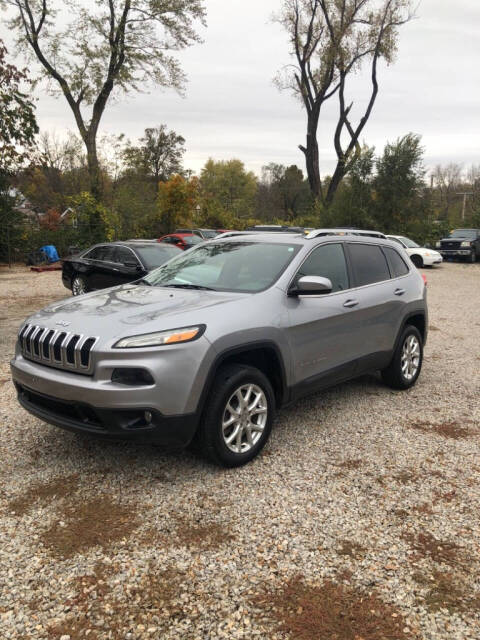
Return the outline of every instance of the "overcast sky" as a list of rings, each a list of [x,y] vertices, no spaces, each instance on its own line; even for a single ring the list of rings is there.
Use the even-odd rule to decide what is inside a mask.
[[[162,123],[182,134],[188,143],[184,166],[198,171],[209,157],[216,159],[241,158],[248,168],[259,174],[262,166],[270,162],[304,165],[302,153],[297,149],[305,136],[305,116],[300,104],[286,92],[279,93],[272,81],[277,71],[288,62],[286,33],[269,19],[281,5],[280,0],[206,0],[209,27],[202,32],[205,42],[178,54],[189,79],[186,97],[181,98],[173,92],[156,90],[148,94],[134,94],[116,104],[108,106],[103,119],[102,133],[124,133],[133,140],[141,136],[144,128]],[[480,0],[421,0],[416,19],[401,29],[399,55],[391,67],[382,67],[379,74],[380,92],[371,118],[363,134],[364,141],[380,151],[386,142],[412,131],[422,135],[429,168],[438,163],[456,162],[465,164],[480,163]],[[40,127],[63,135],[68,129],[75,130],[73,118],[63,98],[54,99],[39,91],[37,114]],[[327,172],[333,165],[332,133],[336,104],[333,100],[330,109],[325,111],[319,138],[322,170]],[[351,89],[350,98],[360,104],[366,95],[358,78]],[[0,35],[11,49],[13,40],[0,24]]]

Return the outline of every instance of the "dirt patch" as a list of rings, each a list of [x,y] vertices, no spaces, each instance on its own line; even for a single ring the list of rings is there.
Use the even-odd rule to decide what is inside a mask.
[[[363,593],[353,588],[327,581],[319,586],[308,585],[300,575],[292,579],[282,588],[277,591],[269,591],[255,598],[255,605],[261,610],[263,618],[276,625],[281,632],[288,634],[296,640],[393,640],[399,640],[419,638],[412,629],[407,629],[407,624],[401,613],[393,606],[385,603],[374,593]]]
[[[461,548],[455,543],[448,541],[437,540],[430,532],[421,532],[416,535],[409,533],[404,534],[403,537],[410,545],[415,552],[416,559],[423,558],[429,558],[438,563],[443,563],[451,566],[460,564],[461,558]]]
[[[32,485],[21,495],[11,500],[8,504],[9,510],[13,512],[18,516],[22,516],[36,505],[45,505],[56,499],[65,498],[75,493],[78,488],[78,473],[66,476],[61,476],[44,483],[37,483]]]
[[[346,460],[345,460],[340,463],[334,464],[335,467],[345,470],[356,470],[360,468],[363,464],[363,461],[359,459],[348,459]]]
[[[443,609],[447,609],[450,614],[469,611],[476,612],[480,609],[480,595],[472,595],[471,587],[467,585],[461,577],[450,572],[444,572],[436,571],[430,576],[421,573],[417,573],[413,576],[416,582],[427,590],[418,598],[422,605],[426,607],[429,611],[434,613]]]
[[[340,540],[340,547],[336,549],[337,554],[350,557],[354,559],[360,559],[364,556],[367,551],[367,549],[361,545],[355,542],[347,540]]]
[[[233,539],[233,535],[225,525],[217,522],[196,522],[180,516],[170,519],[169,531],[150,528],[142,534],[142,541],[147,544],[153,546],[159,546],[163,548],[172,547],[185,547],[200,550],[209,550],[217,548]]]
[[[123,505],[113,501],[108,497],[104,496],[85,500],[77,499],[65,505],[63,509],[59,512],[57,521],[39,537],[43,544],[52,554],[65,558],[70,557],[77,553],[96,546],[107,547],[128,537],[139,525],[137,510],[130,505]]]
[[[418,481],[418,475],[415,471],[409,470],[403,470],[397,474],[393,476],[394,479],[404,485]]]
[[[423,421],[418,421],[411,424],[411,428],[426,433],[435,433],[444,437],[455,440],[468,438],[468,437],[477,433],[478,432],[467,426],[471,424],[470,420],[461,422],[454,420],[449,421],[437,424]]]
[[[116,568],[98,563],[92,573],[75,579],[74,584],[76,592],[74,597],[65,602],[65,609],[72,608],[72,614],[60,623],[50,628],[48,637],[55,640],[67,635],[71,640],[102,640],[107,637],[111,640],[124,640],[133,629],[141,634],[142,630],[151,629],[151,637],[161,637],[161,629],[173,617],[182,615],[182,607],[180,601],[176,602],[182,591],[182,585],[185,581],[185,574],[171,567],[161,568],[150,565],[139,577],[135,571],[128,577],[128,581],[122,584],[123,593],[121,599],[111,584],[111,579],[115,576]]]

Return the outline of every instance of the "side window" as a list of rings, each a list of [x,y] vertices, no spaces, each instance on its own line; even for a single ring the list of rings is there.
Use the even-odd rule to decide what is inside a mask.
[[[95,247],[83,256],[86,259],[93,260],[97,260],[101,259],[102,251],[103,251],[103,247]]]
[[[105,246],[104,245],[102,254],[100,259],[103,261],[108,262],[114,262],[115,260],[114,256],[115,254],[115,247],[111,246]]]
[[[332,292],[345,290],[349,288],[349,281],[346,261],[343,248],[341,244],[325,244],[314,250],[307,258],[300,268],[295,277],[295,284],[302,276],[317,276],[329,278],[333,284]]]
[[[386,255],[389,264],[392,277],[397,278],[406,275],[409,271],[408,267],[403,259],[398,252],[393,249],[389,247],[383,247],[384,251]]]
[[[129,263],[135,263],[139,265],[138,260],[131,250],[125,247],[116,247],[114,262],[122,264]]]
[[[356,286],[362,286],[391,279],[390,274],[386,258],[379,246],[353,243],[349,243],[349,251],[353,269],[355,276],[355,282]]]

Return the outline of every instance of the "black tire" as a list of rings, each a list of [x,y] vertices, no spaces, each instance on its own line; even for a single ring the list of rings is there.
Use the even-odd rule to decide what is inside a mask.
[[[423,266],[424,266],[422,257],[418,255],[413,255],[412,257],[411,255],[411,260],[417,269],[418,268],[423,268]]]
[[[393,389],[404,390],[413,386],[416,382],[420,374],[423,362],[423,340],[419,331],[414,325],[406,325],[402,332],[390,365],[386,369],[382,370],[382,377],[385,383]],[[414,375],[410,379],[408,371],[405,375],[402,369],[402,361],[404,353],[404,349],[407,341],[410,337],[414,337],[418,343],[419,353],[419,361]]]
[[[217,374],[211,389],[196,438],[197,443],[205,456],[218,465],[231,468],[244,465],[257,456],[268,440],[274,419],[275,407],[275,398],[271,383],[262,372],[251,366],[240,364],[232,364],[221,368]],[[266,422],[261,433],[253,445],[245,443],[250,448],[244,452],[234,452],[226,444],[222,423],[229,403],[236,391],[247,385],[253,385],[263,392],[267,407]]]
[[[476,253],[475,249],[472,249],[468,260],[471,263],[475,263],[477,259],[476,254]]]
[[[87,284],[83,276],[77,274],[72,277],[71,285],[72,295],[75,296],[82,295],[88,292]]]

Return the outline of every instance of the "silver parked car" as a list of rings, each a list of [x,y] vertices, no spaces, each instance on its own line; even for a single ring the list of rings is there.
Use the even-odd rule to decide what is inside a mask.
[[[194,438],[211,460],[226,466],[242,465],[257,455],[267,441],[277,409],[308,394],[370,371],[381,370],[385,382],[395,389],[407,389],[415,383],[420,373],[428,325],[425,283],[401,246],[374,233],[342,230],[339,234],[318,230],[307,234],[261,233],[215,239],[180,255],[136,282],[54,303],[30,317],[21,327],[11,369],[21,405],[48,423],[78,432],[171,445],[188,445]]]

